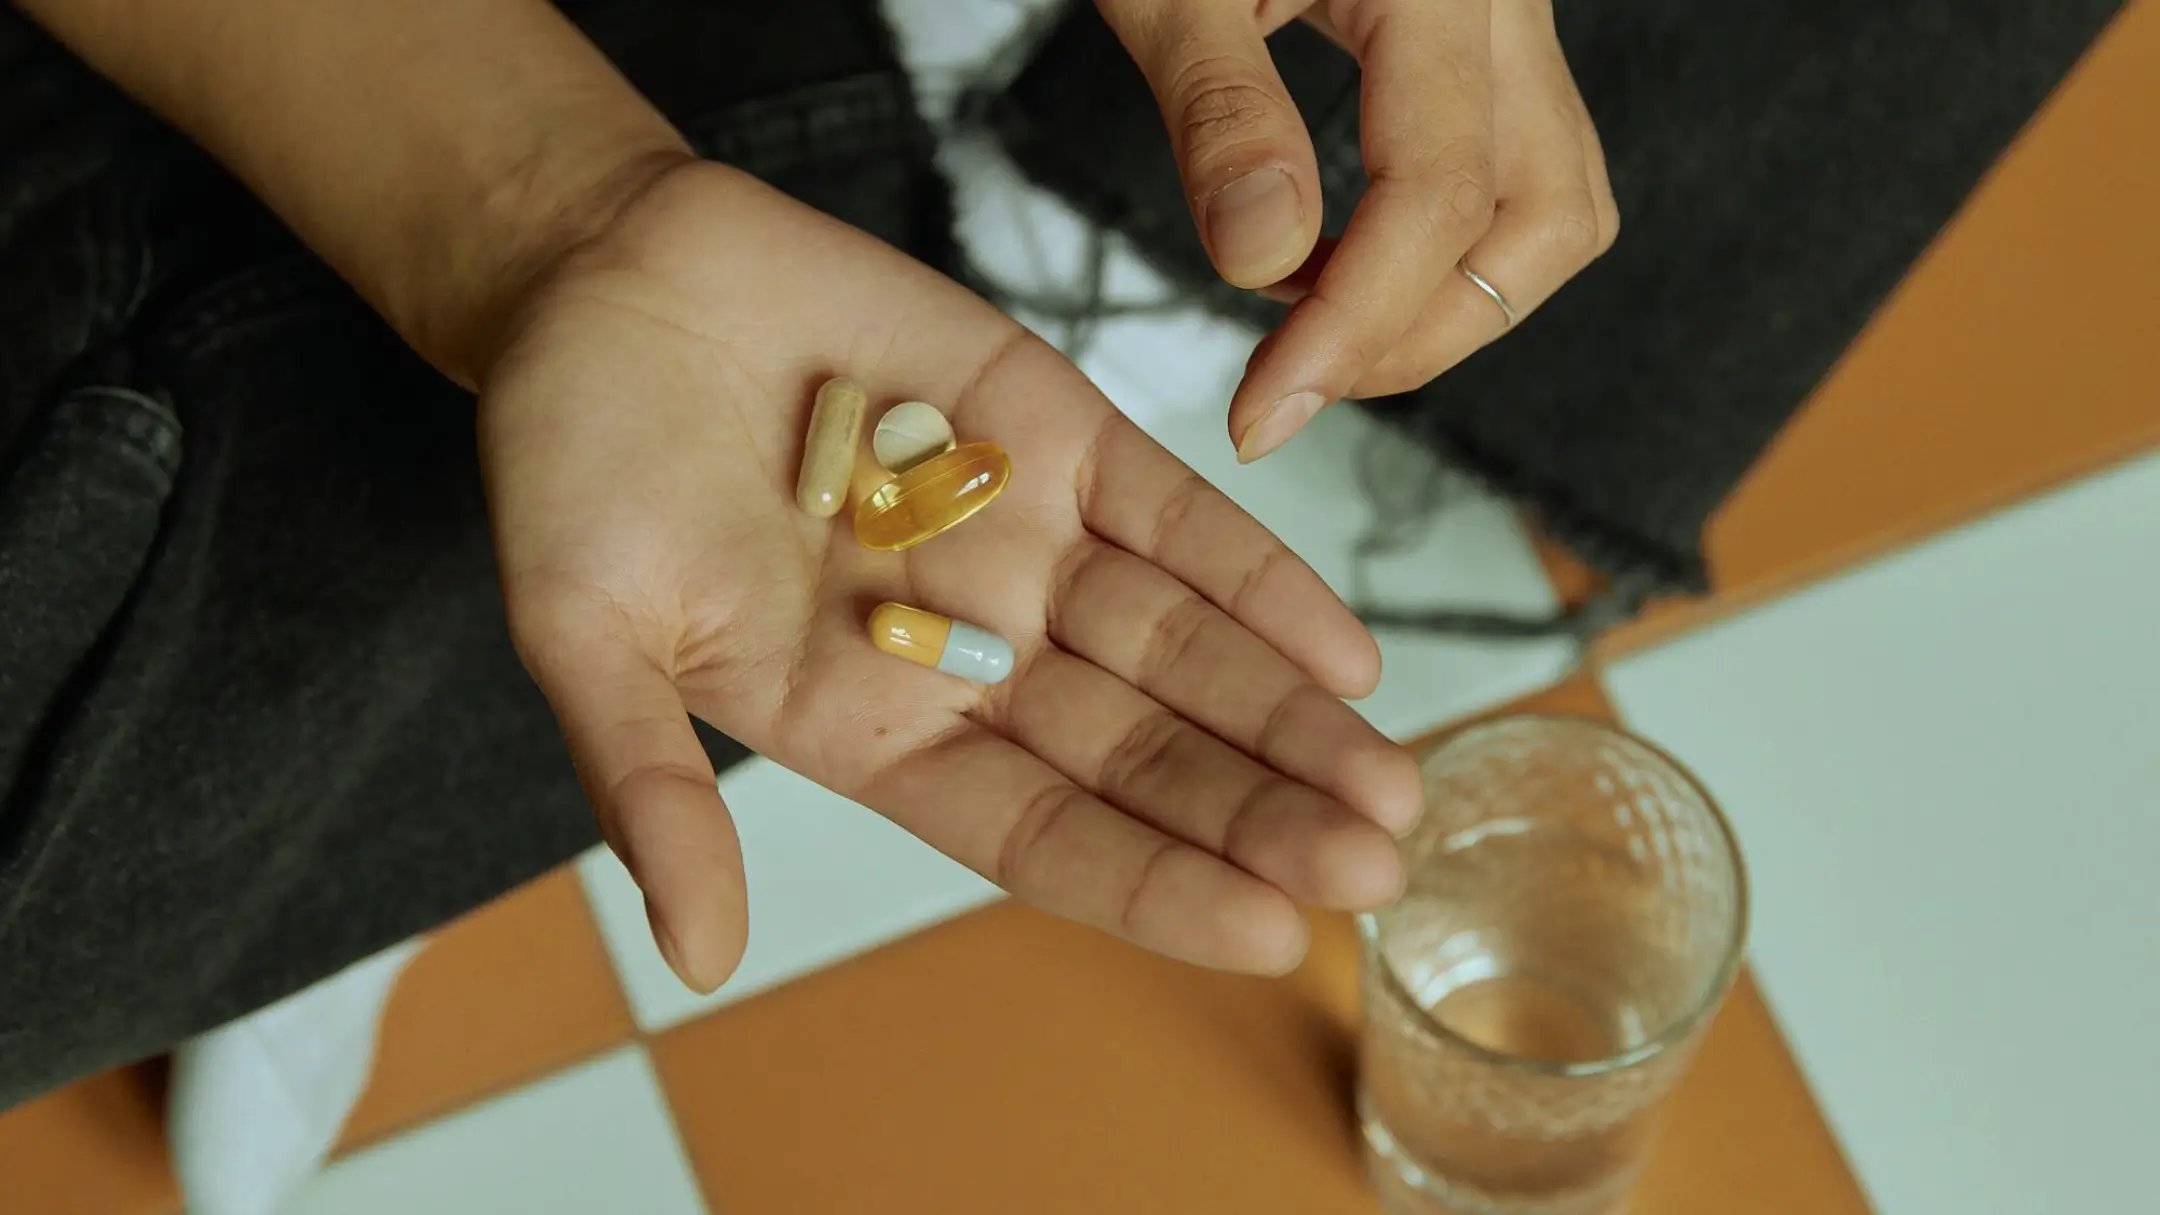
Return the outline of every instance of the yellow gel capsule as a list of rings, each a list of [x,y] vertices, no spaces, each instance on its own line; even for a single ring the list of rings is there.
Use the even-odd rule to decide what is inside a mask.
[[[899,603],[881,603],[870,616],[869,633],[875,647],[899,658],[982,683],[994,684],[1003,680],[1013,669],[1013,651],[1008,641],[979,627]]]
[[[1010,478],[1010,462],[1001,448],[991,442],[966,444],[924,461],[877,489],[856,508],[853,528],[860,544],[873,550],[896,551],[911,548],[945,531],[984,508],[1002,492]]]
[[[852,477],[868,400],[863,388],[848,379],[832,379],[819,388],[812,411],[795,493],[799,507],[815,517],[829,518],[838,513],[844,504]]]

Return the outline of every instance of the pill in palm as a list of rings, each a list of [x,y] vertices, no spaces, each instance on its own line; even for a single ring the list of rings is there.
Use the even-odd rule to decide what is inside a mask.
[[[874,427],[872,445],[877,463],[894,474],[902,473],[930,458],[952,449],[956,443],[953,430],[945,415],[934,406],[924,401],[907,401],[894,406],[885,412]]]
[[[1003,491],[1011,477],[1010,461],[1000,447],[987,441],[963,445],[924,461],[883,485],[861,502],[854,515],[854,530],[859,543],[872,550],[897,551],[911,548],[945,531],[984,508]]]
[[[838,378],[825,382],[817,392],[806,437],[796,491],[798,506],[817,518],[830,518],[839,512],[845,501],[853,474],[868,400],[863,389],[851,380]]]
[[[985,684],[999,683],[1012,671],[1013,649],[1005,639],[980,627],[903,604],[886,601],[873,610],[869,622],[869,636],[878,649],[911,662]]]

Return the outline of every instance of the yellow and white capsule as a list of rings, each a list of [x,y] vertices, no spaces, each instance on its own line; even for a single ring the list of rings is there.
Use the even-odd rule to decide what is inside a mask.
[[[878,649],[902,659],[981,683],[997,684],[1010,674],[1015,656],[1007,640],[977,626],[898,603],[886,602],[874,609],[869,620],[869,636]]]

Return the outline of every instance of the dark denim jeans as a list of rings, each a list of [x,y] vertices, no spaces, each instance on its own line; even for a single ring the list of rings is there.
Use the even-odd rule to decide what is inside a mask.
[[[508,644],[492,565],[469,398],[435,375],[223,175],[0,12],[0,546],[0,1107],[230,1019],[411,933],[429,928],[561,862],[597,839],[551,718]],[[949,192],[930,164],[932,144],[875,10],[852,2],[782,5],[588,4],[579,16],[701,147],[936,265],[952,263]],[[742,753],[716,734],[708,739],[723,764]]]
[[[225,1021],[474,906],[589,846],[596,837],[548,714],[505,639],[476,467],[470,400],[434,375],[222,172],[0,6],[0,1107]],[[1426,442],[1517,495],[1608,571],[1695,582],[1701,523],[2115,6],[2115,0],[1834,0],[1798,7],[1676,0],[1563,4],[1563,34],[1604,137],[1629,230],[1620,247],[1513,336],[1428,390],[1378,405]],[[870,0],[714,4],[685,0],[565,0],[563,6],[702,148],[940,267],[958,273],[949,196],[884,25]],[[1267,306],[1211,284],[1146,90],[1096,18],[1082,10],[1010,88],[978,108],[1022,165],[1226,312],[1265,321]],[[1363,183],[1354,157],[1354,66],[1296,28],[1277,38],[1284,75],[1315,122],[1337,228]],[[722,763],[741,750],[708,734]]]

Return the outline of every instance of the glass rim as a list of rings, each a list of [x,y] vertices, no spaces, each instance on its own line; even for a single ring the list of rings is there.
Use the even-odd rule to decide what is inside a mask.
[[[1626,1051],[1592,1060],[1560,1062],[1492,1050],[1448,1028],[1411,995],[1381,947],[1377,917],[1372,911],[1355,916],[1364,959],[1387,991],[1411,1010],[1421,1031],[1485,1063],[1561,1078],[1591,1077],[1616,1073],[1656,1057],[1691,1038],[1723,1003],[1743,964],[1751,912],[1751,898],[1746,867],[1734,831],[1720,804],[1689,768],[1662,747],[1614,723],[1580,715],[1545,713],[1520,713],[1481,719],[1446,730],[1417,752],[1421,774],[1432,757],[1478,733],[1505,725],[1535,723],[1582,727],[1640,748],[1666,767],[1702,801],[1732,864],[1735,882],[1735,907],[1730,938],[1711,978],[1687,1009],[1658,1033]]]

